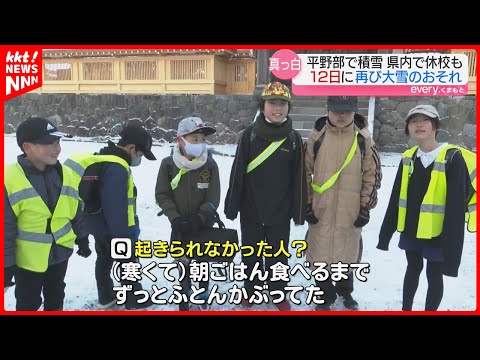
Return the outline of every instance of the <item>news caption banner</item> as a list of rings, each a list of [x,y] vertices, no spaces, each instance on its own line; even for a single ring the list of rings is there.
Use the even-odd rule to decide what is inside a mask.
[[[200,244],[190,240],[183,248],[180,241],[161,241],[139,240],[134,243],[128,238],[113,238],[111,249],[111,256],[115,260],[112,273],[116,281],[126,280],[134,282],[140,282],[143,276],[152,281],[152,293],[145,289],[133,291],[139,304],[150,300],[156,305],[179,304],[187,301],[194,305],[201,305],[225,304],[240,305],[243,299],[249,300],[251,304],[279,303],[287,299],[283,290],[269,290],[267,285],[255,286],[253,295],[249,298],[244,287],[233,284],[224,293],[220,289],[217,282],[228,282],[243,281],[247,279],[246,266],[243,262],[215,262],[215,257],[230,257],[241,251],[244,256],[256,256],[275,257],[283,253],[288,259],[292,256],[282,239],[276,252],[266,241],[259,241],[255,247],[226,242],[222,244],[211,241],[205,243],[205,251],[201,253]],[[299,275],[306,280],[325,281],[330,277],[334,282],[354,276],[361,282],[367,281],[366,275],[370,270],[370,263],[345,263],[339,262],[331,264],[329,270],[326,262],[314,262],[313,266],[306,260],[303,264],[297,263],[293,267],[277,262],[267,270],[263,270],[257,261],[250,276],[250,280],[257,279],[263,282],[269,278],[271,282],[280,281],[290,282],[295,275]],[[299,285],[287,285],[284,291],[289,293],[289,301],[299,306],[302,302],[298,297],[302,292],[306,292],[305,304],[324,304],[323,291],[315,283],[307,286]],[[115,286],[117,305],[124,305],[127,293],[133,289],[131,285]],[[291,252],[298,258],[302,257],[307,245],[306,240],[293,240],[290,247]],[[160,269],[161,275],[171,286],[156,286],[159,278],[152,273],[156,268]],[[200,262],[189,260],[195,254],[201,256],[205,254],[212,258],[211,262]],[[198,287],[192,282],[208,280],[216,283],[209,289]],[[186,292],[180,284],[188,273],[192,284]],[[144,267],[140,262],[130,261],[133,256],[142,259],[154,259]],[[174,289],[171,294],[167,294],[170,289]],[[169,255],[173,261],[167,261]]]
[[[274,53],[269,60],[269,69],[277,78],[285,80],[292,80],[292,92],[299,96],[356,96],[360,95],[375,96],[460,96],[468,94],[468,59],[466,54],[416,53],[396,54],[298,54],[288,49],[283,49]]]

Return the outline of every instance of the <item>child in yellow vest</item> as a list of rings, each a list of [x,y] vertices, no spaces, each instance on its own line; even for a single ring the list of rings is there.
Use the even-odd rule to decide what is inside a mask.
[[[65,277],[69,259],[73,252],[74,244],[79,246],[77,254],[87,258],[91,253],[85,221],[71,170],[61,165],[57,159],[61,151],[60,139],[69,135],[60,132],[51,121],[38,117],[30,117],[19,125],[16,132],[17,142],[23,153],[17,157],[17,163],[7,165],[5,169],[4,232],[5,259],[4,266],[4,289],[14,285],[13,277],[15,277],[16,311],[37,311],[43,302],[45,311],[62,311],[65,294]]]
[[[441,126],[438,111],[431,105],[418,105],[410,110],[406,118],[405,133],[417,142],[418,146],[404,152],[396,176],[386,214],[381,227],[377,249],[388,251],[389,242],[396,230],[400,232],[399,247],[406,252],[407,266],[403,286],[403,301],[402,310],[408,311],[412,310],[414,298],[419,282],[419,278],[424,266],[424,259],[426,259],[426,271],[428,286],[425,304],[425,311],[434,311],[438,309],[443,296],[443,275],[456,277],[461,260],[464,239],[466,198],[470,188],[466,163],[458,146],[449,151],[450,146],[446,143],[439,143],[436,138]],[[450,159],[445,162],[446,156]]]

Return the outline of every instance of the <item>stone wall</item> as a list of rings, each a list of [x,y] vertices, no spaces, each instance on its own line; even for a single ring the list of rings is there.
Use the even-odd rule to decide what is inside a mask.
[[[437,141],[463,146],[471,150],[476,150],[476,96],[466,96],[464,97],[430,97],[426,98],[422,97],[395,97],[381,98],[377,97],[375,100],[374,129],[374,138],[378,145],[381,151],[402,152],[414,144],[405,133],[405,117],[410,109],[419,104],[429,104],[435,106],[440,116],[442,128],[437,137]]]
[[[5,102],[4,114],[5,132],[10,133],[14,132],[19,123],[30,116],[35,115],[48,118],[56,124],[60,130],[80,137],[91,137],[95,138],[118,135],[123,125],[130,121],[141,122],[151,133],[155,140],[163,142],[174,142],[179,121],[185,117],[194,115],[202,118],[206,125],[214,126],[217,130],[216,134],[208,137],[208,142],[214,144],[223,144],[234,143],[236,134],[252,121],[258,107],[258,100],[254,100],[251,95],[116,95],[110,94],[102,95],[80,94],[25,94]]]
[[[47,117],[57,124],[60,130],[81,137],[103,138],[118,135],[121,127],[129,121],[140,122],[150,130],[155,140],[162,142],[174,142],[178,123],[182,118],[193,115],[199,116],[209,125],[215,126],[217,133],[207,138],[209,144],[235,144],[236,136],[246,126],[251,123],[258,108],[258,96],[240,95],[119,95],[106,94],[102,95],[80,94],[23,94],[4,103],[4,125],[5,133],[13,133],[20,122],[32,115]],[[413,145],[404,132],[405,125],[404,118],[411,108],[421,103],[435,105],[440,115],[444,128],[439,135],[439,140],[462,146],[476,151],[476,96],[466,96],[464,97],[375,97],[374,130],[374,138],[381,151],[403,152],[407,147]]]

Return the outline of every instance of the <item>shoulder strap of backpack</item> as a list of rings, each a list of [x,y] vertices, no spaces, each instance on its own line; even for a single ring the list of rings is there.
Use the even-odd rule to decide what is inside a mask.
[[[292,150],[295,151],[297,146],[297,141],[296,136],[294,131],[292,130],[291,132],[290,130],[289,137],[292,143]]]
[[[459,150],[455,148],[451,148],[446,151],[445,158],[445,171],[447,171],[454,155],[457,152],[459,152]]]
[[[360,132],[358,132],[357,135],[357,142],[360,149],[362,160],[365,158],[365,138],[362,136]]]
[[[469,172],[467,164],[466,166],[467,176],[466,180],[467,182],[466,187],[467,185],[467,192],[465,205],[467,206],[469,201],[476,192],[475,188],[473,187],[472,182],[469,176],[468,177]],[[446,151],[445,158],[445,172],[447,172],[450,164],[451,164],[454,155],[458,152],[459,152],[463,155],[461,151],[457,148],[451,148]]]
[[[173,157],[171,156],[165,160],[167,169],[167,172],[169,177],[169,181],[171,181],[173,178]]]

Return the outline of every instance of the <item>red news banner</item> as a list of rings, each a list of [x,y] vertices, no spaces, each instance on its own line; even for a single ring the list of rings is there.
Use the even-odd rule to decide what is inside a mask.
[[[292,84],[292,92],[298,96],[325,96],[329,95],[354,96],[362,95],[375,96],[462,96],[468,94],[468,57],[464,54],[445,54],[430,52],[406,54],[296,54],[293,50],[283,49],[278,51],[269,59],[270,63],[269,68],[276,77],[286,80],[291,78]]]
[[[1,95],[2,100],[7,100],[33,90],[42,86],[42,50],[40,47],[26,46],[9,46],[0,48],[1,69],[0,84],[2,90]]]

